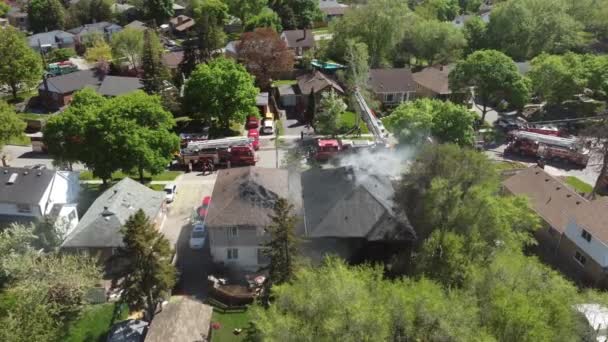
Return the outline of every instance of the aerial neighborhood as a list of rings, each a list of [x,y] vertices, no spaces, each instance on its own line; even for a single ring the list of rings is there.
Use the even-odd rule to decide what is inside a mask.
[[[403,0],[0,0],[0,341],[105,341],[109,342],[278,341],[608,341],[608,1],[581,0],[507,0],[501,1]]]

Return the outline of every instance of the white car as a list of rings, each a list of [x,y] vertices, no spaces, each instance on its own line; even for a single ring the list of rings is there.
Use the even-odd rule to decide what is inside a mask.
[[[262,132],[264,134],[269,134],[267,135],[274,134],[275,125],[275,121],[273,120],[266,119],[263,123]]]
[[[174,201],[176,193],[177,193],[176,186],[175,184],[168,184],[164,187],[164,191],[166,195],[165,198],[166,202],[168,202],[169,203]]]
[[[192,231],[190,236],[189,245],[191,249],[202,249],[205,243],[206,237],[206,233],[204,223],[196,222],[198,223],[195,223]]]

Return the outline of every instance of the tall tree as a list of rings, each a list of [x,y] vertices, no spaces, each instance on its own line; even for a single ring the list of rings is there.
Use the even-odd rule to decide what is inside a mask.
[[[240,65],[230,59],[222,58],[216,58],[205,64],[198,65],[186,83],[184,91],[183,103],[184,109],[194,117],[202,119],[207,122],[217,121],[221,127],[227,130],[232,120],[239,122],[245,120],[246,116],[257,112],[255,105],[257,95],[259,91],[254,85],[254,78]]]
[[[158,37],[155,32],[150,29],[146,29],[143,34],[142,68],[143,67],[142,83],[145,91],[149,94],[160,94],[164,88],[164,82],[168,77],[168,72],[162,61],[162,57],[163,49]]]
[[[348,69],[346,73],[346,83],[351,89],[358,88],[363,91],[367,89],[368,85],[367,83],[369,78],[369,56],[367,46],[366,44],[351,39],[346,42],[346,47],[345,60],[348,65]]]
[[[9,26],[3,29],[0,39],[0,70],[0,84],[8,85],[11,89],[13,98],[17,99],[18,91],[24,87],[28,89],[37,85],[40,81],[43,73],[42,66],[42,62],[40,56],[30,48],[24,36],[16,29]]]
[[[187,39],[182,43],[183,51],[183,57],[178,66],[179,73],[178,77],[182,80],[179,84],[183,84],[183,79],[187,79],[195,68],[198,63],[198,54],[197,43],[196,39]]]
[[[112,6],[113,2],[109,0],[81,0],[70,5],[67,10],[66,27],[75,27],[96,22],[107,21],[113,19]]]
[[[388,116],[383,121],[399,140],[400,143],[408,145],[412,144],[417,145],[426,143],[431,136],[444,143],[452,143],[464,146],[472,146],[474,142],[474,136],[473,125],[475,118],[474,114],[464,106],[433,99],[416,99],[418,100],[405,102],[401,104]]]
[[[276,78],[282,74],[293,70],[294,58],[293,52],[288,49],[286,44],[279,36],[277,32],[269,28],[256,29],[254,32],[246,32],[241,35],[240,43],[237,46],[237,58],[256,79],[256,84],[262,89],[269,89],[271,84],[271,79]]]
[[[112,57],[112,51],[110,46],[106,42],[103,38],[100,38],[95,40],[91,47],[88,47],[85,54],[85,59],[89,62],[93,62],[110,61]]]
[[[0,100],[0,121],[2,124],[0,127],[0,149],[12,138],[21,136],[24,132],[27,125],[21,118],[19,118],[15,112],[13,107],[9,105],[4,101]]]
[[[150,21],[154,21],[158,25],[165,23],[168,19],[172,17],[174,13],[173,6],[174,0],[144,0],[143,3],[143,8],[142,8],[145,18]]]
[[[481,50],[487,48],[487,37],[486,35],[487,27],[486,23],[479,17],[475,16],[474,17],[465,22],[463,31],[465,38],[467,42],[467,46],[465,50],[466,55],[470,54],[478,50]]]
[[[307,124],[311,124],[314,128],[315,117],[317,112],[317,108],[316,103],[317,101],[314,88],[312,88],[310,93],[308,95],[307,104],[307,108],[305,112],[305,120]]]
[[[333,89],[329,92],[323,92],[319,105],[320,109],[314,117],[314,126],[317,131],[322,134],[329,134],[333,136],[338,135],[340,116],[347,110],[347,106],[338,94]]]
[[[414,9],[416,14],[423,18],[427,20],[452,21],[460,11],[460,7],[458,1],[454,0],[427,0],[419,3]]]
[[[568,53],[562,56],[542,54],[534,58],[531,63],[531,69],[527,76],[531,79],[533,92],[549,103],[554,104],[558,104],[582,92],[587,82],[582,57],[572,53]]]
[[[259,14],[262,10],[268,3],[268,0],[227,0],[226,2],[228,6],[230,14],[236,17],[244,24],[252,17]]]
[[[411,50],[410,53],[416,57],[419,64],[424,61],[429,65],[437,63],[446,64],[458,60],[466,44],[466,40],[461,30],[455,27],[449,22],[442,22],[435,20],[417,20],[408,35],[406,36],[404,45]]]
[[[123,281],[117,286],[123,291],[121,299],[128,304],[131,310],[144,310],[146,320],[151,321],[155,315],[157,305],[165,299],[176,282],[176,270],[170,262],[173,254],[169,242],[154,226],[146,216],[144,212],[140,209],[128,219],[123,227],[123,236],[124,247],[120,248],[117,254],[117,258],[125,260],[126,266],[121,274]]]
[[[126,28],[114,34],[111,41],[112,55],[115,59],[125,58],[129,63],[133,69],[139,68],[144,48],[144,33],[143,31],[131,28]]]
[[[285,199],[281,198],[275,203],[274,212],[270,217],[272,223],[266,228],[269,235],[269,241],[265,243],[263,252],[269,259],[268,269],[271,282],[277,285],[288,281],[293,277],[297,255],[297,238],[295,232],[296,225],[298,218],[293,213],[294,207]]]
[[[28,20],[30,29],[35,32],[42,32],[60,29],[63,29],[65,24],[65,9],[60,0],[32,0],[28,6]]]
[[[529,82],[519,73],[516,65],[513,60],[501,52],[493,50],[483,50],[472,53],[464,60],[460,61],[450,73],[449,78],[450,88],[456,90],[468,91],[467,87],[474,87],[476,99],[480,101],[482,114],[482,123],[484,120],[489,106],[503,99],[507,100],[511,105],[520,108],[524,106],[529,99]]]
[[[215,51],[223,47],[226,40],[226,35],[224,31],[224,24],[228,18],[228,7],[222,0],[193,0],[191,5],[193,14],[196,24],[195,26],[199,41],[198,46],[200,55],[199,58],[200,61],[207,61],[211,59]]]
[[[271,28],[277,32],[281,32],[282,28],[281,19],[278,14],[268,7],[264,7],[258,14],[252,16],[244,23],[244,27],[245,31],[252,31],[258,28]]]
[[[3,2],[1,3],[0,4],[0,17],[4,17],[9,11],[12,8],[7,3]]]

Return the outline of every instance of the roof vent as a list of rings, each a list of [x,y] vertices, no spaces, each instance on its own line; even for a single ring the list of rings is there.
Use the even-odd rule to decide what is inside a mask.
[[[541,171],[536,171],[535,173],[537,176],[540,172]]]
[[[11,185],[14,184],[18,176],[18,173],[12,173],[7,182],[7,184]]]
[[[115,214],[110,211],[109,212],[107,205],[105,208],[104,206],[104,211],[100,214],[107,219],[108,219],[108,217],[113,215]]]
[[[27,170],[23,172],[24,175],[28,175],[29,173]]]
[[[545,182],[548,182],[550,180],[547,178],[546,177]]]
[[[567,194],[566,197],[569,198],[573,195],[570,194]]]
[[[555,190],[560,190],[562,188],[559,186],[555,188],[557,189]]]
[[[39,178],[42,174],[43,173],[39,171],[38,173],[37,171],[37,176],[39,176]]]
[[[578,206],[581,202],[580,201],[576,201],[576,203]]]
[[[4,169],[4,174],[8,174],[8,169]]]

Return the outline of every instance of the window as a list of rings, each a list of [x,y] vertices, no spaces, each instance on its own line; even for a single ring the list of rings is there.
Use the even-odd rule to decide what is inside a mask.
[[[228,229],[228,237],[230,238],[234,238],[238,237],[238,227],[231,227],[229,228]]]
[[[71,221],[75,219],[76,217],[76,211],[74,210],[75,211],[71,211],[68,215],[68,220]]]
[[[589,242],[591,241],[592,237],[592,235],[587,231],[583,229],[581,235],[583,238],[584,239],[588,241]]]
[[[577,251],[576,252],[574,257],[577,262],[582,266],[584,266],[586,262],[586,257],[581,253]]]
[[[394,94],[386,94],[385,97],[385,101],[388,102],[393,102],[394,100]]]
[[[234,260],[238,259],[238,249],[236,248],[231,248],[227,249],[227,259],[230,260]]]
[[[16,205],[18,213],[30,213],[32,212],[31,207],[29,204],[18,204]]]

